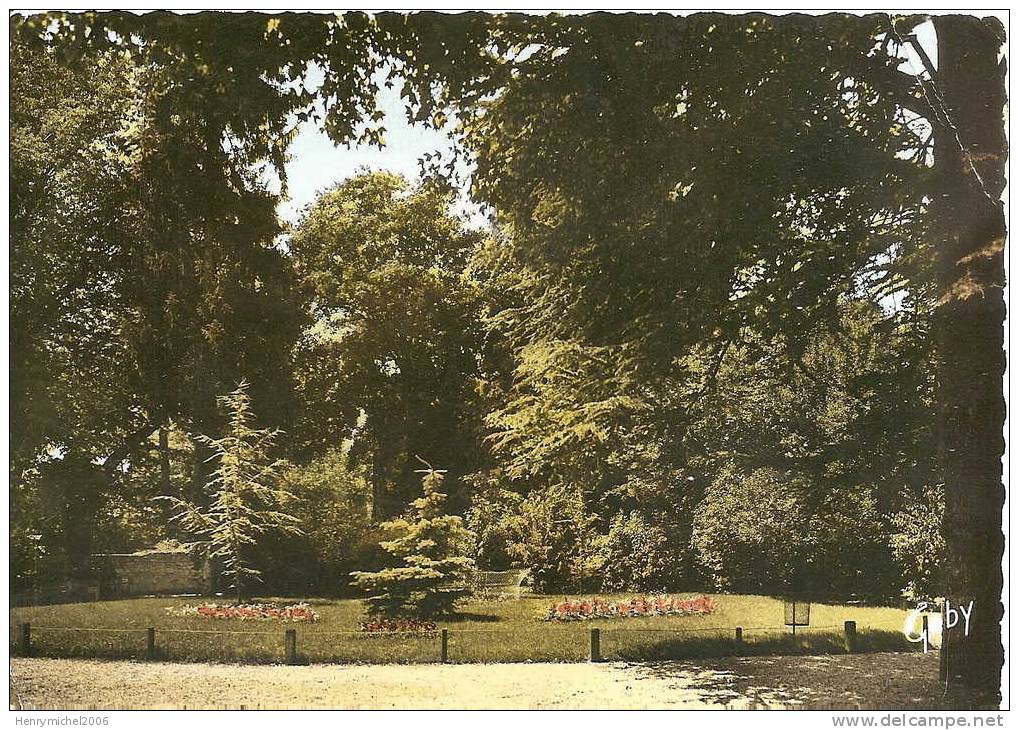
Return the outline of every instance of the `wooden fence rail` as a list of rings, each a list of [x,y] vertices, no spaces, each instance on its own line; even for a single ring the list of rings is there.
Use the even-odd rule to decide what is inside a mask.
[[[126,633],[145,632],[145,643],[144,658],[154,660],[159,656],[156,627],[126,629],[40,626],[36,630]],[[606,629],[611,633],[658,632],[684,634],[698,634],[704,631],[716,631],[723,635],[729,632],[731,628],[697,629],[653,629],[613,627]],[[293,665],[299,662],[297,629],[289,628],[284,631],[283,660],[286,664]],[[33,655],[32,627],[29,622],[19,623],[16,635],[18,655],[27,656]],[[195,629],[159,628],[162,633],[173,633],[216,634],[226,636],[237,634],[271,636],[280,634],[270,631],[223,631]],[[847,653],[856,653],[859,649],[857,623],[849,619],[842,626],[844,648]],[[589,661],[598,662],[603,660],[601,639],[602,627],[597,627],[589,629]],[[431,632],[427,635],[439,638],[438,660],[442,663],[449,663],[449,628],[443,628],[437,632]],[[309,631],[307,637],[351,635],[368,636],[362,632],[348,631]],[[517,633],[511,629],[458,629],[456,633],[471,634],[482,633],[486,634]],[[744,627],[736,627],[732,641],[735,653],[739,654],[744,644]],[[757,627],[749,630],[762,631],[783,631],[785,627]],[[823,626],[812,629],[834,629],[838,626]]]

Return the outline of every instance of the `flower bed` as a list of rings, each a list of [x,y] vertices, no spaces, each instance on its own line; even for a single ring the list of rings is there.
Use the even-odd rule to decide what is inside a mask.
[[[165,610],[171,615],[181,617],[195,617],[219,619],[260,620],[277,620],[285,622],[316,622],[320,616],[306,602],[288,605],[270,604],[252,604],[230,605],[209,604],[189,605],[178,608],[170,607]]]
[[[360,631],[372,634],[415,633],[433,633],[438,630],[434,622],[415,619],[378,619],[360,623]]]
[[[686,599],[672,596],[644,596],[622,601],[608,601],[601,598],[568,600],[553,604],[544,618],[547,621],[577,621],[604,618],[705,615],[713,613],[716,608],[715,600],[707,596]]]

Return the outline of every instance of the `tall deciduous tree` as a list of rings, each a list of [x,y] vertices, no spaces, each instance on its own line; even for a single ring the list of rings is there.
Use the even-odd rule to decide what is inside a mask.
[[[453,510],[464,508],[462,476],[476,469],[482,454],[480,413],[474,391],[483,368],[484,340],[477,283],[468,276],[465,263],[482,234],[469,230],[450,210],[452,192],[432,183],[412,187],[401,176],[375,172],[351,178],[317,199],[295,231],[289,245],[307,291],[314,324],[306,333],[296,353],[303,409],[300,437],[312,453],[338,441],[355,430],[354,455],[373,463],[373,515],[384,517],[401,512],[415,489],[413,454],[423,452],[440,456],[453,472],[447,483],[457,490]]]
[[[126,224],[130,197],[129,166],[124,156],[122,120],[132,114],[132,67],[119,53],[98,56],[89,72],[63,67],[53,52],[31,48],[15,39],[11,47],[11,81],[10,190],[11,504],[14,529],[36,535],[72,575],[86,572],[92,527],[116,481],[116,473],[126,456],[146,438],[149,420],[137,388],[136,363],[130,344],[122,335],[132,324],[125,300],[123,259],[131,241]]]
[[[133,325],[127,333],[138,364],[138,375],[148,410],[160,425],[175,419],[194,434],[216,433],[222,425],[216,410],[216,395],[230,387],[238,375],[248,378],[256,399],[277,404],[266,416],[275,425],[288,425],[291,399],[290,351],[303,320],[291,265],[275,241],[282,228],[275,215],[276,199],[250,168],[247,155],[223,144],[230,132],[194,112],[177,116],[169,99],[147,94],[134,141],[132,173],[138,186],[132,204],[134,243],[126,253],[125,298],[132,309]],[[192,496],[197,496],[209,473],[208,451],[196,442]],[[165,68],[150,72],[165,76]]]
[[[75,518],[78,529],[61,533],[82,538],[69,553],[84,571],[92,530],[108,498],[118,490],[118,470],[158,427],[165,432],[172,420],[197,434],[219,430],[214,398],[239,372],[248,375],[258,396],[281,404],[272,414],[276,422],[286,422],[289,352],[301,319],[289,263],[273,243],[279,228],[274,209],[276,200],[257,179],[254,133],[246,137],[190,105],[201,94],[164,63],[108,45],[82,56],[41,43],[29,31],[35,19],[11,19],[24,32],[16,34],[12,62],[16,84],[12,137],[13,308],[17,324],[12,330],[15,424],[12,470],[51,487],[47,492],[58,498],[61,484],[90,485],[93,492]],[[208,454],[198,443],[191,496],[198,497],[209,469]],[[67,462],[43,466],[37,479],[33,470],[39,460]],[[253,321],[273,321],[273,327],[256,328]],[[76,478],[60,476],[75,464]]]
[[[510,296],[498,302],[490,322],[515,348],[514,380],[489,420],[504,472],[525,488],[566,482],[582,490],[601,513],[651,507],[646,484],[669,484],[668,511],[687,514],[713,476],[697,469],[706,447],[687,433],[715,399],[722,362],[760,338],[771,344],[746,358],[759,380],[744,385],[781,412],[781,393],[768,382],[808,383],[820,402],[829,394],[851,403],[870,386],[862,382],[816,384],[801,372],[823,324],[838,323],[847,303],[870,297],[868,285],[901,237],[909,235],[922,202],[922,170],[904,154],[921,142],[873,78],[884,79],[900,61],[872,50],[889,27],[886,17],[773,18],[764,16],[616,17],[595,14],[550,22],[535,30],[535,47],[514,62],[516,73],[491,98],[461,112],[464,143],[476,154],[475,194],[496,208],[507,236],[480,256]],[[856,471],[852,478],[879,481],[881,469],[866,447],[858,460],[854,419],[833,417],[825,425],[793,424],[796,435],[740,428],[755,459],[782,458],[788,436],[813,460],[811,489],[820,500],[831,471]],[[885,317],[878,339],[892,345],[895,330],[916,312],[915,299],[901,315]],[[718,415],[723,431],[742,411],[736,395]],[[886,399],[908,396],[908,377]],[[834,340],[852,341],[836,324]],[[778,359],[783,365],[768,377],[763,372]],[[811,413],[824,418],[823,408],[811,402]]]

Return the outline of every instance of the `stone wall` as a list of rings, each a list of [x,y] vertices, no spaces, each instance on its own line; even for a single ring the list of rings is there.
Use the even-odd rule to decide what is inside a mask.
[[[214,576],[208,561],[196,558],[187,553],[146,551],[132,554],[110,554],[94,556],[94,564],[101,578],[101,591],[103,598],[123,596],[189,594],[212,593]]]
[[[98,581],[70,579],[60,583],[54,583],[38,586],[27,590],[12,592],[10,596],[12,606],[27,606],[85,602],[99,600],[100,594],[100,586]]]

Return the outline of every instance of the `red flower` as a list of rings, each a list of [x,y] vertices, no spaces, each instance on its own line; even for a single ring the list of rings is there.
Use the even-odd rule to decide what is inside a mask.
[[[717,607],[715,602],[711,597],[705,596],[689,599],[684,599],[673,596],[661,596],[649,597],[640,596],[611,603],[601,598],[586,599],[574,602],[566,600],[550,606],[545,620],[582,620],[609,616],[634,617],[665,615],[681,616],[712,613]]]
[[[360,631],[368,633],[421,632],[430,632],[436,630],[436,625],[432,622],[413,619],[378,619],[360,623]]]

